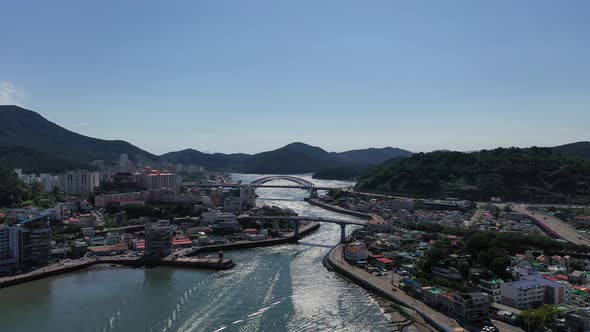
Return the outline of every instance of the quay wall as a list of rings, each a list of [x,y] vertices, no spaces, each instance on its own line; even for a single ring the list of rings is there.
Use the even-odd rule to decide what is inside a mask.
[[[226,259],[222,261],[211,259],[190,262],[186,261],[151,259],[118,259],[100,258],[102,259],[91,260],[87,262],[70,266],[66,266],[43,272],[20,275],[13,278],[4,278],[0,283],[0,289],[50,277],[81,270],[92,266],[96,264],[112,264],[137,267],[146,266],[154,267],[161,266],[202,269],[217,270],[226,270],[236,266],[232,260]]]
[[[370,220],[374,218],[369,214],[364,213],[356,211],[345,209],[338,206],[333,205],[320,202],[320,201],[308,198],[305,198],[305,201],[311,205],[312,205],[334,212],[353,216],[361,218],[366,220]]]
[[[298,239],[296,239],[294,234],[283,238],[272,239],[255,241],[247,241],[235,243],[228,244],[212,245],[198,248],[191,252],[186,254],[186,256],[193,256],[199,254],[199,253],[223,251],[247,249],[261,247],[271,246],[289,243],[296,243]],[[320,226],[320,222],[314,222],[301,228],[299,233],[300,237],[317,230]]]
[[[402,306],[410,308],[411,304],[404,302],[393,296],[386,290],[366,280],[359,277],[355,274],[348,271],[332,260],[331,257],[332,251],[342,245],[338,245],[330,250],[323,260],[323,265],[330,270],[334,271],[342,276],[346,279],[384,298]],[[431,317],[429,315],[418,308],[412,307],[411,309],[415,311],[427,322],[439,331],[446,332],[453,332],[453,329]]]
[[[25,283],[45,278],[59,275],[76,271],[87,268],[95,264],[97,261],[91,261],[86,263],[69,266],[62,268],[39,273],[20,276],[16,276],[12,279],[4,280],[0,282],[0,289]]]

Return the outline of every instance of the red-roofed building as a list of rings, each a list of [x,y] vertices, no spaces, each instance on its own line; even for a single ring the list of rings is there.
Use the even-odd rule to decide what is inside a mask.
[[[393,268],[394,261],[390,259],[386,258],[385,258],[380,255],[377,256],[381,256],[381,257],[369,258],[369,262],[373,265],[379,268],[390,270]]]
[[[180,238],[178,239],[173,239],[172,243],[172,247],[174,248],[178,248],[185,247],[183,248],[190,247],[194,244],[193,243],[192,240],[188,238]]]

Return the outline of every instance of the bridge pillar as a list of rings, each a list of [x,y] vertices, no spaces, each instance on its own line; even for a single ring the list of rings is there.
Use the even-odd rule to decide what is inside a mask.
[[[346,224],[342,223],[340,225],[339,223],[341,230],[341,236],[340,243],[343,244],[346,242],[346,235],[345,230]]]
[[[316,189],[311,189],[310,192],[310,198],[314,199],[318,197],[318,194]]]
[[[298,242],[299,238],[300,240],[299,229],[300,221],[296,220],[294,220],[294,238],[295,242]]]

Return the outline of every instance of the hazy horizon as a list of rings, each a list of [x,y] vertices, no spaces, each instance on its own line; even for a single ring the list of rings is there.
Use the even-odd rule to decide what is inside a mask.
[[[124,140],[155,154],[191,148],[202,151],[229,153],[255,153],[275,149],[298,140],[331,151],[391,146],[416,152],[444,149],[466,151],[504,147],[552,146],[588,140],[587,125],[590,121],[590,46],[587,42],[589,2],[573,1],[565,4],[545,1],[473,3],[469,1],[410,3],[373,2],[369,5],[346,1],[281,3],[223,1],[208,3],[147,1],[138,4],[107,1],[96,3],[34,1],[23,3],[6,3],[3,8],[6,30],[0,64],[0,104],[17,104],[37,112],[64,128],[92,137]]]

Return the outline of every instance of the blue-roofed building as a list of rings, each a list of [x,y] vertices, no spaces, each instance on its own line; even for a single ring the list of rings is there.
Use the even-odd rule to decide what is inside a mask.
[[[545,279],[542,275],[536,274],[532,274],[527,276],[522,276],[521,280],[512,282],[505,283],[501,285],[501,303],[508,306],[519,309],[526,309],[546,304],[551,304],[556,305],[566,302],[566,285],[555,281]]]

